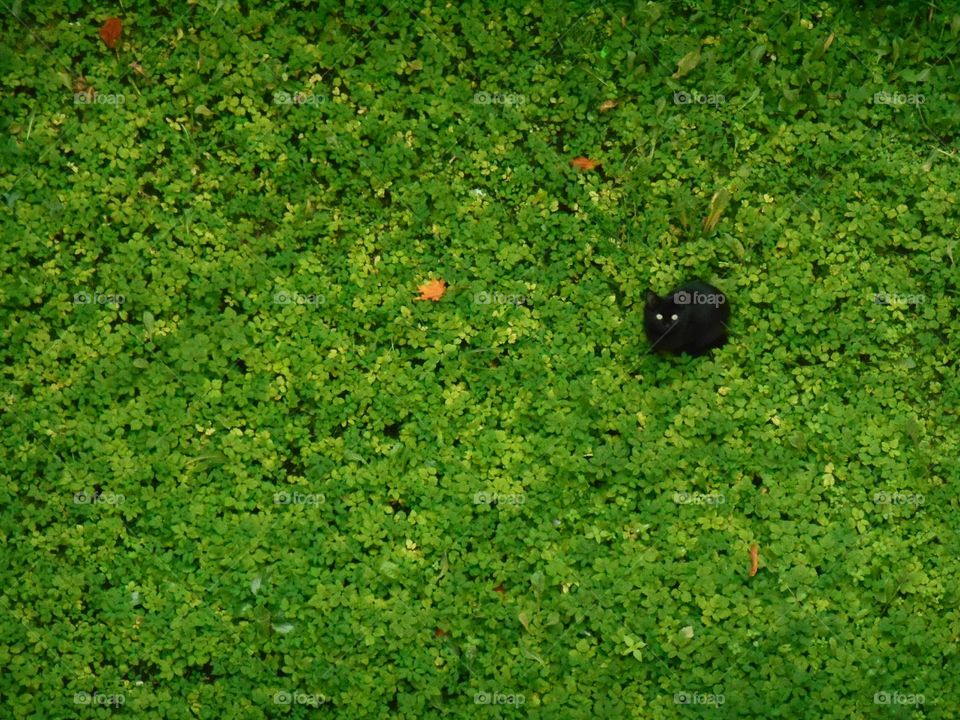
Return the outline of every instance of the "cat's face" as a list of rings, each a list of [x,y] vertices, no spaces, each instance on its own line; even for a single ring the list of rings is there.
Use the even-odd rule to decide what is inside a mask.
[[[660,337],[679,327],[682,323],[686,307],[675,302],[673,296],[659,297],[654,293],[648,291],[646,299],[645,314],[645,323],[648,335]]]

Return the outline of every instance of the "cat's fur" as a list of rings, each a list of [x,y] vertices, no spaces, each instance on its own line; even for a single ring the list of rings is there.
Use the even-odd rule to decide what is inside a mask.
[[[644,319],[645,333],[655,352],[686,353],[693,356],[702,355],[714,348],[722,346],[727,340],[727,324],[730,314],[730,306],[725,294],[717,288],[701,281],[694,281],[684,284],[661,298],[651,291],[647,291]]]

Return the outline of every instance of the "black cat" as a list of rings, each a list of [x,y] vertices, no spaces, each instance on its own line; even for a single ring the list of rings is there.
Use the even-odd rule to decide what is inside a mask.
[[[725,344],[727,340],[727,324],[730,314],[730,306],[724,293],[714,286],[698,281],[692,281],[681,286],[664,297],[660,297],[651,291],[647,292],[644,322],[646,335],[654,351],[698,356]]]

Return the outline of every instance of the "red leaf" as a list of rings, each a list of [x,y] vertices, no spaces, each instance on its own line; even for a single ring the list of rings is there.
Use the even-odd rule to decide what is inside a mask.
[[[506,591],[504,586],[502,582],[501,584],[494,588],[492,589],[496,592],[497,592],[503,595]]]
[[[435,637],[442,637],[448,634],[446,631],[440,628],[436,628],[435,631]]]
[[[115,17],[110,17],[104,22],[99,31],[99,35],[108,48],[115,49],[118,40],[119,40],[122,30],[122,23],[120,19]]]

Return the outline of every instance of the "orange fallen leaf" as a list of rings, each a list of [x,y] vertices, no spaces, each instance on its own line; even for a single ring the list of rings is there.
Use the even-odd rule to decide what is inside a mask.
[[[110,49],[114,49],[122,31],[122,23],[120,19],[115,17],[110,17],[102,25],[99,32],[100,37],[103,41]]]
[[[435,637],[442,637],[448,634],[446,631],[440,628],[436,628],[435,631]]]
[[[585,157],[578,157],[570,161],[571,165],[579,170],[586,172],[594,169],[602,163]]]
[[[757,573],[759,565],[759,549],[757,543],[750,546],[750,559],[751,563],[749,575],[751,577],[755,576]]]
[[[608,99],[602,103],[599,107],[599,112],[606,112],[616,107],[620,103],[616,100],[612,99]]]
[[[503,582],[492,590],[501,594],[504,594],[506,591],[504,587]]]
[[[421,296],[414,300],[428,300],[439,301],[444,294],[446,289],[446,283],[442,280],[432,280],[418,287]]]

